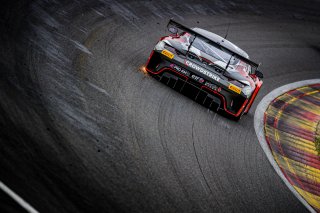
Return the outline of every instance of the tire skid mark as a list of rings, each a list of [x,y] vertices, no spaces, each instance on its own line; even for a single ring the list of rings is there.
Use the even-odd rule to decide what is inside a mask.
[[[170,98],[170,94],[163,97],[160,103],[160,105],[157,118],[158,118],[157,123],[158,121],[158,128],[161,146],[162,146],[164,152],[170,168],[176,178],[175,178],[182,190],[184,195],[194,208],[195,205],[197,205],[193,203],[191,198],[189,195],[188,190],[185,186],[183,182],[180,178],[179,171],[177,170],[177,166],[173,157],[168,148],[167,143],[164,137],[163,129],[159,127],[161,127],[165,123],[163,120],[166,115],[166,112],[163,112],[164,107],[167,103],[165,102],[168,101]]]
[[[196,158],[199,169],[204,180],[208,189],[209,189],[211,195],[213,194],[212,189],[211,189],[209,184],[206,178],[202,169],[202,167],[199,161],[198,155],[195,147],[194,129],[194,122],[192,122],[192,141],[194,153]]]

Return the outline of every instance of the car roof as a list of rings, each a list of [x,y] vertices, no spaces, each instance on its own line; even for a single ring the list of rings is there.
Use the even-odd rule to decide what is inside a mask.
[[[249,57],[247,53],[243,50],[231,42],[216,34],[206,30],[199,28],[192,28],[192,30],[193,30],[201,35],[206,37],[210,39],[215,42],[219,43],[220,45],[225,47],[240,55],[245,58],[249,59]]]

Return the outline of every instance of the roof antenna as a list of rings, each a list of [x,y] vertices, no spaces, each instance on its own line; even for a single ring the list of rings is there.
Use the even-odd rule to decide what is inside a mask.
[[[224,39],[226,39],[227,38],[230,25],[230,23],[229,21],[227,31],[225,36]]]

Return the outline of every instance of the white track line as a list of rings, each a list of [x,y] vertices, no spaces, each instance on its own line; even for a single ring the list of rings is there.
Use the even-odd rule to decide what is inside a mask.
[[[320,79],[313,79],[311,80],[307,80],[289,84],[278,88],[274,90],[264,97],[258,105],[254,117],[254,128],[260,144],[266,155],[269,161],[277,173],[286,185],[291,191],[305,206],[310,212],[315,212],[315,211],[297,191],[293,187],[285,177],[281,171],[278,165],[274,159],[266,140],[265,141],[264,128],[264,113],[267,109],[270,103],[277,97],[293,89],[313,84],[320,83]]]
[[[1,189],[6,193],[13,199],[22,207],[28,212],[31,213],[40,213],[36,210],[29,204],[25,201],[18,195],[9,188],[2,182],[0,180],[0,189]]]

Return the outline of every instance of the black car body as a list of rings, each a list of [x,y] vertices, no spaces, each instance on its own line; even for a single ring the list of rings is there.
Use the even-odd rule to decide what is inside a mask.
[[[178,91],[190,96],[207,107],[214,110],[222,110],[235,118],[240,119],[242,115],[248,112],[255,98],[263,83],[260,79],[264,76],[257,69],[259,65],[249,59],[248,54],[229,41],[211,32],[198,28],[189,28],[173,20],[170,20],[167,27],[172,34],[168,36],[162,37],[155,47],[150,56],[146,65],[146,70],[149,74]]]

